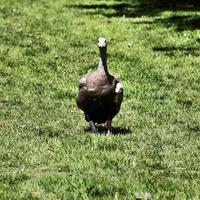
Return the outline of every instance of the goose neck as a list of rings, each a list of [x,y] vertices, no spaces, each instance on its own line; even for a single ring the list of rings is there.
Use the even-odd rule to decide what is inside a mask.
[[[106,49],[100,49],[100,55],[99,64],[98,68],[101,69],[102,69],[106,72],[108,72],[107,69],[107,58]]]

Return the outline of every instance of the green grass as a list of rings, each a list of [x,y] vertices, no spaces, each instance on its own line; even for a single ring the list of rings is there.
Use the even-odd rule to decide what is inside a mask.
[[[133,199],[139,196],[143,198],[146,192],[150,193],[153,199],[200,199],[200,64],[200,32],[192,22],[198,19],[200,12],[196,11],[180,10],[172,11],[167,9],[157,10],[143,15],[142,10],[135,17],[132,5],[125,8],[122,13],[113,6],[120,2],[112,1],[86,1],[52,0],[46,1],[34,0],[1,0],[0,5],[0,146],[0,199]],[[113,123],[117,135],[107,136],[103,134],[92,134],[89,130],[82,113],[75,104],[75,97],[80,76],[90,69],[95,69],[98,62],[98,50],[95,42],[99,36],[105,36],[109,42],[109,68],[110,72],[120,78],[125,90],[125,95],[121,110]],[[82,8],[78,3],[83,4],[89,4],[87,8]],[[95,4],[102,4],[102,7],[95,8]],[[69,6],[75,4],[80,6]]]

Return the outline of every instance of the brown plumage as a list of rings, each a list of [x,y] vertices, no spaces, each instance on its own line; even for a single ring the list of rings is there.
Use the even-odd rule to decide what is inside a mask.
[[[96,71],[85,74],[80,80],[78,93],[76,98],[76,102],[79,108],[84,111],[86,121],[89,122],[93,132],[97,132],[97,127],[96,129],[95,123],[99,124],[107,122],[108,133],[110,133],[112,128],[112,120],[115,115],[119,112],[121,104],[123,97],[123,90],[122,86],[119,82],[114,76],[110,75],[107,69],[107,58],[106,54],[107,46],[105,38],[99,38],[98,42],[98,46],[100,51],[100,58],[99,65]]]

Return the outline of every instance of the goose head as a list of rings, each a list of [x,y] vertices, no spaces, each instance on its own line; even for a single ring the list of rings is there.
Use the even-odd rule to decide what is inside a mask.
[[[100,48],[106,48],[107,47],[107,43],[105,38],[101,37],[98,39],[97,47],[98,46]]]

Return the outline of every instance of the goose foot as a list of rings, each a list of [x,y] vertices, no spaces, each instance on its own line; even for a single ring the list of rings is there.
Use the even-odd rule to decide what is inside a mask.
[[[93,133],[97,133],[98,131],[97,127],[96,127],[94,122],[92,120],[91,122],[90,120],[89,125]]]
[[[107,131],[107,135],[110,135],[112,132],[112,120],[108,120],[106,123]]]

